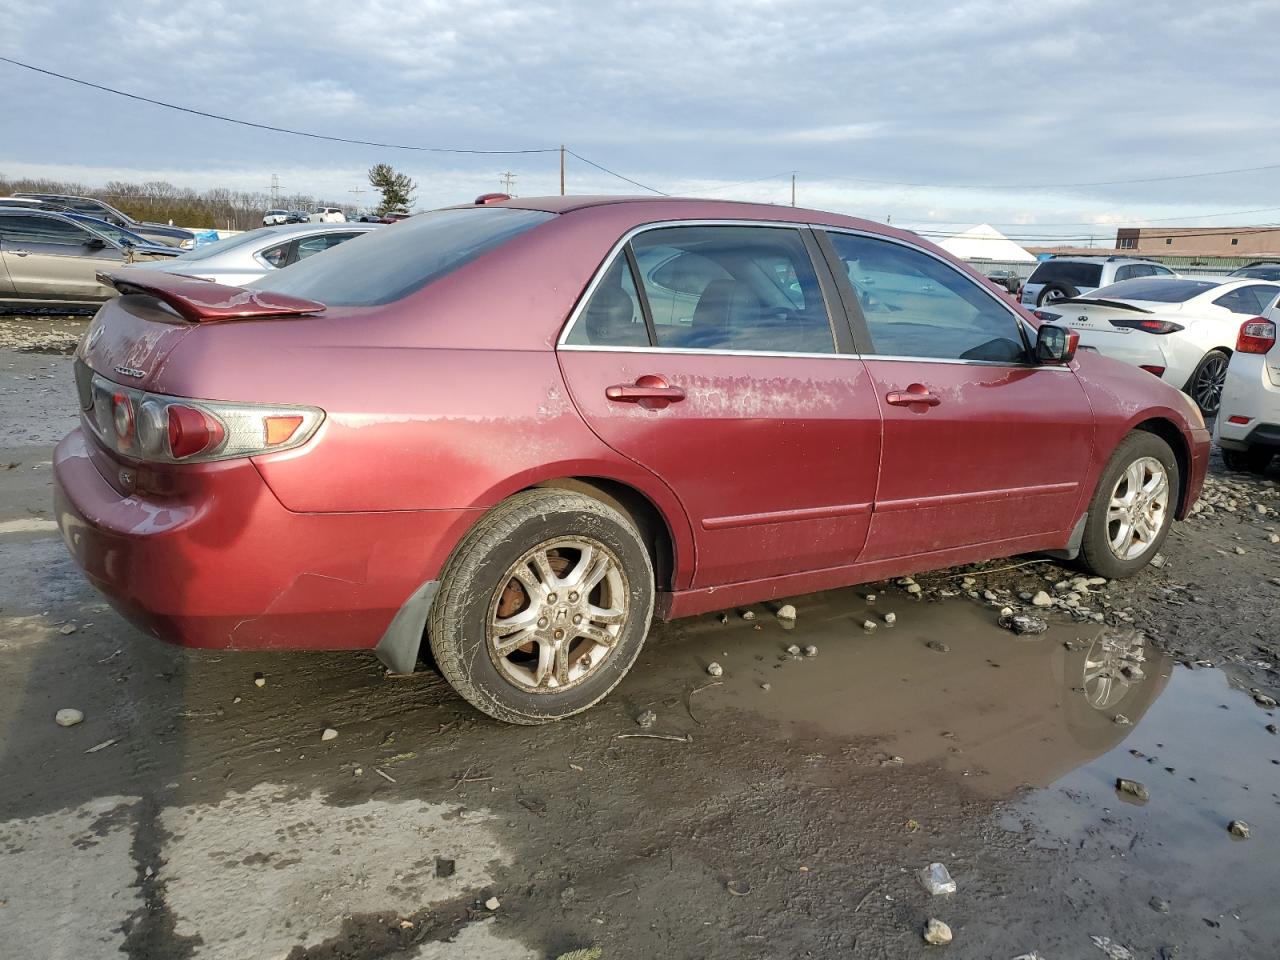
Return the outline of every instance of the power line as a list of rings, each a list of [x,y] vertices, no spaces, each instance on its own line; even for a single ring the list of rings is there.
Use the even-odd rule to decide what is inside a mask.
[[[601,171],[633,185],[661,196],[669,196],[671,195],[655,188],[639,182],[616,172],[584,157],[572,150],[566,148],[565,152],[579,160]]]
[[[326,141],[383,148],[436,153],[479,155],[499,154],[504,155],[554,153],[560,148],[515,149],[497,150],[453,148],[407,145],[364,140],[297,130],[245,120],[183,106],[131,93],[36,66],[7,57],[0,56],[0,61],[38,73],[104,92],[197,116],[257,129]]]
[[[1280,226],[1263,225],[1244,228],[1215,228],[1201,232],[1149,233],[1144,230],[1140,239],[1145,240],[1170,239],[1216,236],[1245,236],[1263,233],[1280,232]],[[1005,239],[1022,242],[1041,243],[1105,239],[1112,231],[1101,230],[1089,235],[1005,235]],[[950,238],[963,235],[964,231],[933,231],[921,230],[915,231],[918,235],[933,238]],[[981,241],[985,238],[972,238]],[[998,238],[986,238],[994,241]]]
[[[1027,190],[1036,189],[1057,189],[1164,182],[1265,171],[1280,169],[1280,162],[1250,167],[1153,177],[1069,183],[1011,184],[982,184],[902,182],[816,173],[805,171],[807,176],[830,180],[838,180],[888,186],[916,188],[951,189]]]

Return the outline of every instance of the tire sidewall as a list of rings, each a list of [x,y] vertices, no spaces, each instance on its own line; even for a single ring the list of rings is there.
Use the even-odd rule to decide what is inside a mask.
[[[495,543],[487,535],[468,545],[473,552],[465,572],[470,588],[460,593],[457,608],[435,619],[442,634],[429,638],[434,651],[440,644],[455,647],[455,660],[464,675],[460,682],[449,677],[476,706],[495,717],[519,723],[538,723],[556,720],[587,709],[610,692],[628,671],[641,650],[651,621],[654,599],[653,572],[649,554],[636,530],[609,506],[593,501],[588,509],[550,511],[523,517]],[[630,615],[623,625],[616,645],[591,677],[561,693],[524,691],[506,678],[494,662],[488,647],[487,630],[490,604],[503,576],[524,553],[538,544],[562,536],[584,536],[598,541],[615,553],[626,574]],[[457,567],[452,560],[447,577]]]
[[[1084,540],[1084,553],[1087,564],[1096,574],[1110,578],[1128,577],[1145,567],[1161,548],[1170,530],[1177,507],[1181,480],[1177,460],[1168,444],[1154,434],[1138,431],[1125,438],[1118,447],[1103,472],[1090,505]],[[1134,461],[1146,457],[1151,457],[1160,461],[1165,468],[1170,486],[1169,502],[1162,528],[1146,551],[1138,557],[1123,561],[1111,551],[1107,527],[1107,508],[1113,491],[1121,475]]]

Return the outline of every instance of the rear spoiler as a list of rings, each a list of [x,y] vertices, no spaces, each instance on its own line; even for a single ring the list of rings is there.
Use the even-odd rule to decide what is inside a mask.
[[[1095,305],[1149,314],[1154,312],[1122,301],[1088,298],[1071,298],[1051,302],[1045,306],[1054,308],[1070,304],[1080,304]]]
[[[184,319],[193,323],[201,323],[245,319],[298,317],[323,312],[327,307],[321,303],[277,293],[221,284],[178,275],[138,270],[127,273],[98,273],[98,282],[114,287],[121,294],[141,294],[154,297],[169,306]]]

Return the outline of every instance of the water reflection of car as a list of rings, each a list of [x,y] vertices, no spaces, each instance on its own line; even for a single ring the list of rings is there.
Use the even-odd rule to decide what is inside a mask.
[[[241,285],[308,258],[317,253],[361,236],[377,228],[374,224],[347,223],[337,224],[307,223],[260,228],[228,237],[167,261],[137,265],[136,270],[152,270],[195,277],[220,283]]]
[[[113,289],[98,282],[97,273],[150,260],[171,259],[177,251],[170,248],[134,242],[106,231],[117,229],[111,224],[96,225],[92,218],[77,219],[74,215],[36,209],[0,208],[0,304],[9,305],[77,306],[97,304],[116,295]]]

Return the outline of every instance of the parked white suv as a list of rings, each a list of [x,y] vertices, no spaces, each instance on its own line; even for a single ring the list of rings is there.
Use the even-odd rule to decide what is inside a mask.
[[[342,223],[347,221],[346,215],[340,208],[332,207],[320,207],[311,213],[309,218],[311,222],[334,223]]]
[[[1264,472],[1275,454],[1280,452],[1280,347],[1277,343],[1277,322],[1280,318],[1280,305],[1273,305],[1264,317],[1255,317],[1243,322],[1227,370],[1222,392],[1220,410],[1214,426],[1214,437],[1228,469]]]
[[[281,225],[287,223],[288,214],[288,210],[278,209],[267,210],[262,219],[263,226],[268,226]]]
[[[1177,277],[1176,273],[1167,267],[1150,261],[1116,256],[1100,257],[1058,257],[1040,262],[1023,287],[1020,302],[1025,307],[1032,308],[1088,294],[1094,290],[1123,280],[1146,277]]]

